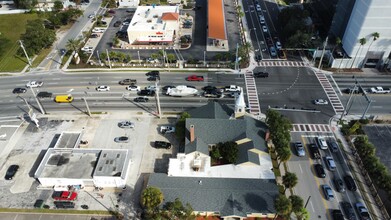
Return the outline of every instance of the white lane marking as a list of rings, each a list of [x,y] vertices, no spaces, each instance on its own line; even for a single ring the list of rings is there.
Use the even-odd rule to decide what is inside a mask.
[[[61,80],[61,78],[54,78],[51,80]]]
[[[303,173],[303,171],[300,163],[299,166],[301,173]]]
[[[51,85],[60,84],[57,82],[52,82],[48,83],[45,83]]]
[[[73,88],[69,90],[66,92],[69,93],[73,91],[74,89]]]
[[[94,77],[83,77],[83,79],[92,79]]]
[[[315,213],[314,207],[312,203],[312,201],[309,202],[313,212]]]

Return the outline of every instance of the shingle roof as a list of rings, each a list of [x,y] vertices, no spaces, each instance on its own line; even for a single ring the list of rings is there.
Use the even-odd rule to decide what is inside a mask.
[[[163,193],[166,202],[173,201],[178,197],[183,204],[189,203],[194,210],[200,211],[219,212],[222,217],[234,215],[239,216],[246,217],[248,213],[275,213],[274,205],[274,201],[278,194],[278,189],[274,179],[250,179],[206,178],[180,177],[170,177],[165,174],[159,173],[153,173],[149,179],[148,186],[154,186],[159,188]]]
[[[170,12],[165,12],[167,13],[162,13],[162,15],[161,19],[164,20],[174,20],[174,21],[178,20],[179,16],[179,14],[178,13]]]
[[[191,118],[201,118],[220,119],[229,119],[234,112],[234,110],[230,107],[226,105],[218,103],[219,102],[207,102],[209,103],[205,105],[198,108],[193,109],[187,112],[190,114]]]
[[[226,32],[225,22],[224,9],[223,0],[208,0],[208,38],[219,39],[223,40],[227,39]]]
[[[246,162],[250,162],[255,164],[260,165],[259,155],[253,152],[249,151],[250,150],[255,148],[254,143],[251,141],[244,143],[239,145],[238,157],[236,163],[237,164],[245,163]]]
[[[196,139],[192,142],[188,143],[185,147],[185,154],[188,154],[197,151],[202,153],[206,155],[209,155],[208,145],[201,139],[197,138],[194,138]]]

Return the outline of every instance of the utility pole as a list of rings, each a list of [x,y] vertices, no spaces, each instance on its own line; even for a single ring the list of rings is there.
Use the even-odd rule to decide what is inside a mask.
[[[165,57],[167,64],[168,72],[170,72],[169,61],[167,56],[167,52],[165,52]],[[159,75],[159,77],[160,77],[160,76]]]
[[[206,51],[204,51],[204,68],[206,65]]]
[[[343,119],[343,116],[348,113],[347,108],[350,104],[354,91],[357,91],[355,90],[360,88],[357,88],[357,82],[356,82],[353,88],[354,89],[350,91],[350,95],[345,108],[341,115],[340,121],[344,120]]]
[[[29,58],[27,53],[25,49],[22,41],[20,39],[19,41],[20,45],[27,59],[29,65],[31,68],[32,64],[30,58]]]
[[[325,49],[328,43],[328,36],[327,36],[325,41],[323,45],[323,48],[320,60],[318,67],[318,69],[321,69],[321,66],[325,51]]]
[[[239,44],[237,42],[236,52],[235,67],[235,71],[238,71],[238,64],[239,60],[238,53]]]
[[[91,117],[91,114],[90,109],[88,105],[87,101],[85,97],[82,97],[83,101],[84,100],[87,110],[88,115]]]
[[[112,68],[110,59],[109,54],[107,49],[106,48],[106,52],[109,63],[109,68],[111,69]]]
[[[46,114],[42,106],[35,93],[34,89],[30,86],[30,88],[35,99],[39,107],[42,114]]]
[[[162,114],[160,104],[159,91],[159,87],[158,82],[159,84],[159,80],[158,78],[155,82],[155,86],[156,90],[155,94],[156,102],[157,110],[159,119],[161,118]]]
[[[99,65],[103,64],[101,62],[100,56],[98,50],[96,50],[97,55],[99,63]]]
[[[140,54],[138,50],[137,52],[138,56],[139,64],[141,64]]]
[[[309,196],[304,207],[305,208],[306,208],[310,200],[311,196]]]

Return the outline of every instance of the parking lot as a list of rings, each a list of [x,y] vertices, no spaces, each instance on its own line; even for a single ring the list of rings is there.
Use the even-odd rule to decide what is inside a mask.
[[[6,208],[33,208],[34,201],[41,198],[50,208],[54,208],[52,196],[53,189],[40,188],[39,184],[34,178],[34,174],[47,149],[54,146],[60,134],[64,131],[83,132],[82,141],[88,141],[88,145],[82,148],[107,149],[130,149],[131,162],[126,189],[96,189],[92,191],[79,190],[75,209],[82,209],[81,205],[88,205],[91,210],[99,210],[118,209],[124,213],[129,213],[130,217],[135,213],[140,211],[138,202],[144,177],[153,172],[167,172],[168,159],[178,151],[178,144],[173,133],[162,135],[158,130],[158,126],[174,124],[177,119],[157,119],[148,114],[124,113],[115,113],[108,115],[101,115],[92,117],[82,116],[69,116],[44,118],[39,121],[40,128],[36,128],[33,124],[23,123],[13,135],[13,141],[7,143],[7,149],[1,149],[1,166],[0,175],[4,176],[8,167],[13,164],[18,164],[20,168],[12,180],[0,180],[1,193],[0,198],[0,206]],[[155,149],[153,145],[155,140],[168,141],[174,146],[170,149]],[[135,124],[135,128],[125,129],[119,127],[118,123],[124,120],[130,120]],[[127,136],[131,140],[127,143],[116,143],[113,139],[120,136]]]

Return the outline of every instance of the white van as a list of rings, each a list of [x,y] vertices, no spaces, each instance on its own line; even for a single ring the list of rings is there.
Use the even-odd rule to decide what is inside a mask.
[[[259,19],[261,24],[265,24],[265,19],[263,15],[259,15]]]

